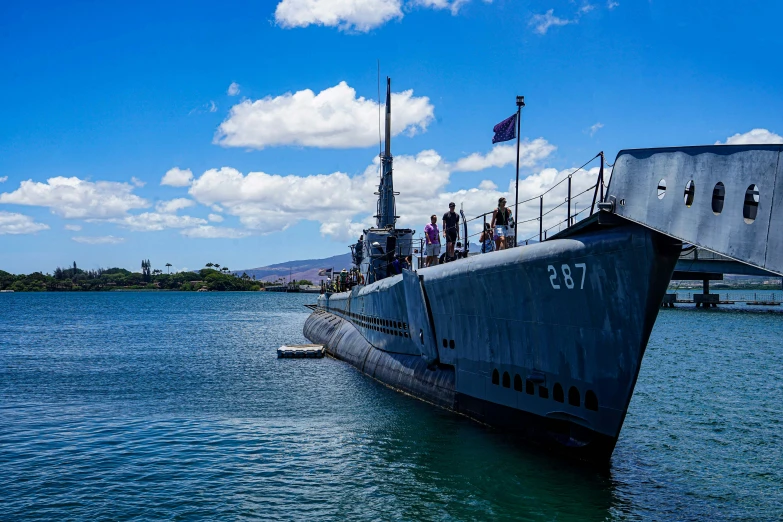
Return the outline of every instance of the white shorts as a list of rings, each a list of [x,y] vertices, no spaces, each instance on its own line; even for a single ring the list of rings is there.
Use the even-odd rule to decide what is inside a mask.
[[[498,239],[502,237],[504,237],[508,235],[508,226],[504,225],[498,225],[495,227],[494,238],[494,239]]]
[[[434,243],[426,245],[426,254],[428,257],[431,256],[436,256],[436,257],[440,255],[440,244],[438,243]]]

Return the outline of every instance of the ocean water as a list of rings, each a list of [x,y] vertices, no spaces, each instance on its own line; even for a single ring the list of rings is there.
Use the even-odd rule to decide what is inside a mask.
[[[549,457],[498,432],[387,389],[336,360],[277,360],[275,348],[284,343],[307,342],[300,333],[314,295],[247,293],[118,293],[0,294],[0,519],[92,520],[165,519],[190,520],[605,520],[779,520],[783,515],[783,308],[751,310],[744,305],[701,311],[690,306],[660,311],[625,424],[608,470],[598,471]]]

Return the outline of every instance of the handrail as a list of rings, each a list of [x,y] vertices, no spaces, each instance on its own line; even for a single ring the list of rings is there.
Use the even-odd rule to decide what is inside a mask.
[[[565,177],[540,194],[518,202],[513,202],[508,205],[509,208],[539,200],[539,216],[522,220],[516,220],[516,229],[522,224],[539,221],[539,241],[545,240],[547,232],[565,223],[569,226],[573,224],[576,217],[581,215],[589,208],[591,216],[594,212],[596,200],[601,203],[604,198],[604,170],[605,160],[603,150],[589,160],[571,172]],[[596,182],[587,188],[572,196],[572,180],[574,175],[598,158],[601,160],[600,167]],[[544,212],[544,196],[550,193],[565,182],[568,182],[567,197],[560,203]],[[544,229],[544,218],[564,205],[568,207],[566,218]],[[575,199],[590,191],[594,191],[591,205],[576,212]],[[466,220],[466,224],[481,219],[486,223],[487,217],[494,213],[494,209]],[[486,226],[482,230],[469,235],[466,240],[481,234]],[[516,246],[520,246],[521,242],[515,237]],[[536,237],[534,235],[523,241],[527,242]],[[520,216],[514,216],[515,220]]]

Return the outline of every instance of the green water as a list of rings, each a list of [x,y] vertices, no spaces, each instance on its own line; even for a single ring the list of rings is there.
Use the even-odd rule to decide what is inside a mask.
[[[298,519],[453,520],[778,520],[783,514],[783,310],[748,311],[748,307],[662,310],[650,341],[632,403],[609,470],[603,473],[551,458],[470,421],[386,389],[336,360],[277,360],[275,350],[280,344],[304,342],[301,331],[312,295],[249,293],[52,293],[46,294],[0,294],[0,498],[2,519],[185,520]]]

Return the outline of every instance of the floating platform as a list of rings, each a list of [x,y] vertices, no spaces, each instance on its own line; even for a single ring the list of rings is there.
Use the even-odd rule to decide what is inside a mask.
[[[284,345],[277,349],[278,358],[320,358],[324,357],[325,351],[323,345],[315,344],[306,344],[304,345]]]

